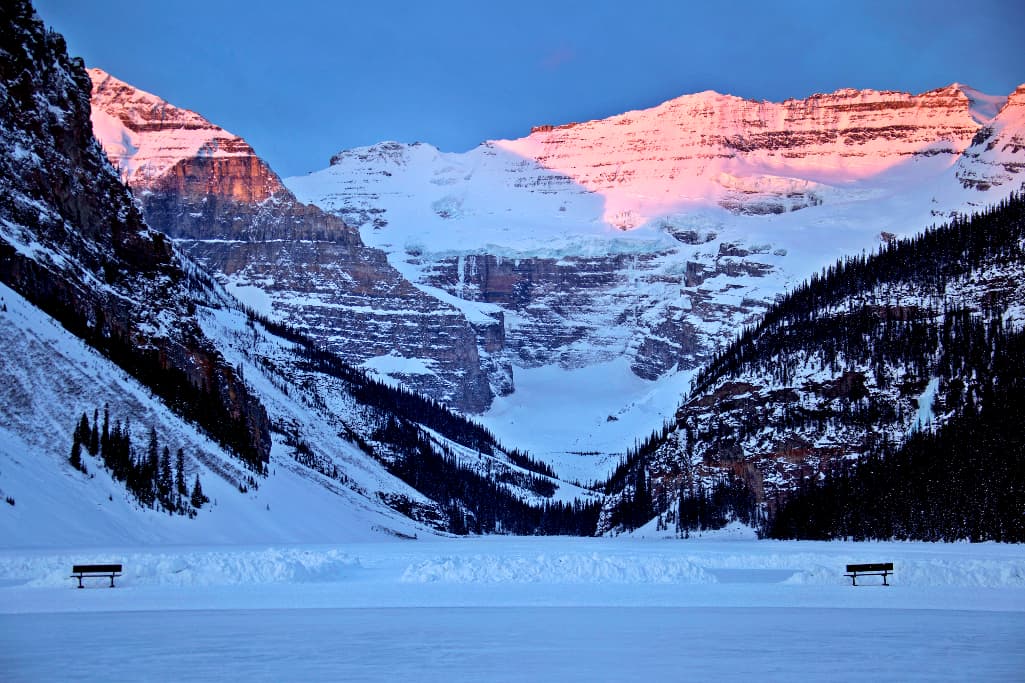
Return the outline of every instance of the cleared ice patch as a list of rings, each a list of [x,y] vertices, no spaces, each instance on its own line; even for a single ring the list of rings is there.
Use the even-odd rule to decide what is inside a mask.
[[[441,557],[425,560],[407,567],[399,580],[405,583],[428,583],[432,582],[469,583],[614,583],[628,584],[717,583],[717,577],[687,559],[668,557],[607,556],[591,553],[587,554],[540,554],[530,557],[513,557],[497,555],[476,555],[465,557]]]

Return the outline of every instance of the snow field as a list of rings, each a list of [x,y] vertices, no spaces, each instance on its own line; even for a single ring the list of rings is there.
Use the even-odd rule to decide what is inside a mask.
[[[602,605],[690,605],[866,607],[917,609],[992,609],[1025,612],[1025,547],[994,544],[833,543],[732,540],[713,534],[687,540],[620,537],[615,539],[500,537],[398,539],[330,545],[221,546],[0,550],[0,613],[101,610],[316,607],[447,606],[502,606],[543,604]],[[125,567],[116,591],[72,591],[68,574],[73,563],[121,562]],[[845,564],[892,560],[896,567],[890,589],[852,589],[843,575]]]

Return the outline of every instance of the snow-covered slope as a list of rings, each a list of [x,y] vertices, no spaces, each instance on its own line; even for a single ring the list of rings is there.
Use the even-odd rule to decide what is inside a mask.
[[[146,388],[6,286],[0,285],[4,309],[0,316],[0,417],[0,496],[10,501],[0,508],[0,528],[5,546],[34,547],[180,543],[326,542],[379,537],[386,528],[415,535],[418,526],[402,516],[370,501],[349,487],[325,485],[321,477],[294,462],[281,442],[275,444],[269,465],[272,476],[260,479],[258,488],[248,483],[251,473],[225,454],[223,447],[169,409]],[[130,424],[138,446],[142,446],[151,427],[156,430],[161,443],[186,452],[186,478],[190,485],[198,475],[211,502],[200,509],[194,519],[144,507],[117,482],[97,457],[83,455],[87,474],[72,468],[68,461],[73,429],[82,414],[104,409],[107,405],[112,420]],[[366,458],[353,446],[335,438],[334,447],[349,476],[365,486],[396,488],[396,482],[378,467],[367,474]],[[325,445],[320,433],[310,439]],[[274,405],[271,412],[280,416],[281,407]]]
[[[426,292],[446,294],[465,309],[486,305],[502,313],[502,339],[490,352],[512,364],[514,385],[539,377],[533,368],[546,368],[545,391],[555,392],[567,418],[587,428],[555,435],[547,450],[552,458],[576,460],[569,451],[622,450],[672,412],[676,404],[657,388],[699,365],[744,326],[755,323],[773,298],[843,255],[875,248],[891,235],[908,235],[951,214],[991,204],[1021,186],[1023,166],[1021,94],[996,98],[957,84],[922,94],[848,90],[780,103],[756,102],[711,92],[683,96],[654,108],[584,123],[537,127],[522,139],[489,141],[466,153],[444,153],[426,144],[387,143],[338,153],[327,170],[284,180],[301,200],[314,203],[359,226],[365,242],[386,251],[392,264]],[[484,420],[506,440],[516,443],[533,440],[535,424],[549,424],[548,413],[532,413],[530,399],[516,393],[498,399]],[[643,380],[626,394],[610,394],[577,410],[576,396],[594,373],[608,373],[609,386],[628,386],[630,373]],[[624,424],[634,425],[631,438],[620,432]]]
[[[988,190],[995,187],[1020,185],[1022,174],[1025,170],[1025,84],[1018,87],[1002,105],[997,115],[985,121],[973,139],[973,144],[958,161],[956,175],[962,185],[982,190]],[[976,102],[986,102],[981,96],[971,91]],[[982,111],[991,111],[998,103],[992,102]]]

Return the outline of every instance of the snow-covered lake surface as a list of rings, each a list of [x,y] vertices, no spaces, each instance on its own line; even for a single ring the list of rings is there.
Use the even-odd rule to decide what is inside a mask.
[[[5,681],[129,679],[133,680],[438,680],[751,680],[1023,680],[1025,670],[1025,547],[993,544],[845,543],[785,543],[718,537],[683,540],[528,538],[387,540],[331,546],[176,547],[0,550],[0,670]],[[69,575],[72,563],[123,562],[125,572],[112,591],[103,578],[78,591]],[[896,569],[889,588],[871,576],[855,589],[843,575],[845,563],[893,561]]]

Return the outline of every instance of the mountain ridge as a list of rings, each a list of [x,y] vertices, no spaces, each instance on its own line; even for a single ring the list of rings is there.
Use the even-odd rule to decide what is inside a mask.
[[[885,238],[910,235],[935,222],[997,202],[1021,184],[1024,157],[1017,142],[1025,126],[1018,118],[1019,96],[1012,94],[985,127],[974,120],[967,86],[953,85],[918,94],[847,89],[784,103],[757,102],[714,93],[676,98],[657,106],[582,123],[535,127],[531,134],[513,141],[489,141],[465,153],[445,153],[426,143],[387,143],[338,152],[324,170],[283,180],[298,196],[358,226],[365,241],[387,252],[389,261],[417,286],[475,304],[498,305],[504,316],[504,356],[512,369],[514,393],[499,397],[484,419],[509,442],[521,442],[532,435],[518,428],[528,411],[517,399],[516,389],[540,367],[564,370],[567,387],[577,371],[625,359],[632,375],[656,383],[676,381],[699,366],[738,329],[751,325],[774,299],[845,254],[875,249]],[[598,406],[587,417],[592,441],[550,431],[556,458],[574,450],[625,451],[634,437],[614,432],[630,420],[642,434],[658,427],[676,408],[664,401],[646,418],[638,408],[650,394],[644,390]],[[821,117],[831,117],[835,128],[819,127]]]
[[[784,297],[754,327],[746,329],[695,376],[693,387],[670,423],[635,450],[610,487],[601,529],[642,526],[657,515],[662,530],[675,523],[678,533],[710,526],[705,512],[728,513],[711,524],[713,528],[733,515],[758,525],[797,492],[846,469],[855,470],[867,455],[892,454],[919,432],[928,432],[971,415],[991,401],[994,385],[1013,387],[1022,381],[1006,350],[1020,342],[1025,323],[1022,236],[1025,232],[1024,195],[1013,194],[997,206],[881,247],[875,254],[846,257]],[[972,505],[988,506],[985,490],[969,487]],[[972,445],[959,443],[965,461],[979,462],[965,452]],[[965,513],[947,509],[946,523]],[[1022,453],[1005,454],[1010,468]],[[1013,432],[995,437],[1016,443]],[[911,524],[918,539],[925,527]],[[929,507],[944,507],[937,499]]]
[[[410,386],[468,412],[478,412],[491,402],[493,387],[484,374],[502,374],[502,368],[492,369],[487,360],[488,326],[475,326],[451,305],[416,289],[388,264],[384,254],[363,244],[358,231],[316,207],[300,203],[247,143],[190,111],[176,107],[154,95],[138,90],[98,69],[91,69],[94,130],[112,162],[121,164],[121,177],[136,189],[147,222],[174,239],[179,246],[217,276],[233,293],[262,314],[290,323],[354,364],[394,354],[430,358],[435,371],[395,373]],[[432,353],[424,350],[436,343],[445,346]],[[404,336],[393,333],[396,328],[412,330]],[[296,261],[307,266],[301,270],[290,267]]]

